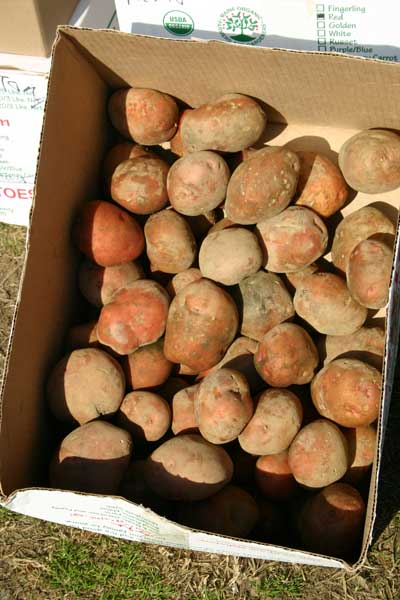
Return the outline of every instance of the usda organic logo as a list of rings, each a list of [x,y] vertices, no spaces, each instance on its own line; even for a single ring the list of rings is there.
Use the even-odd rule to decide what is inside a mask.
[[[221,35],[227,41],[253,45],[260,43],[265,38],[266,28],[262,16],[255,11],[244,7],[234,7],[226,10],[221,14],[218,24],[218,28]]]
[[[189,35],[193,32],[194,28],[194,22],[192,18],[188,14],[181,11],[175,10],[176,11],[171,11],[165,14],[163,21],[164,28],[169,32],[175,35],[181,36],[185,36]]]

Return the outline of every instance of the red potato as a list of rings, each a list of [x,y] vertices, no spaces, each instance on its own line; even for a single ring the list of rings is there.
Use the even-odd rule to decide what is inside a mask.
[[[340,357],[357,358],[365,362],[369,363],[377,369],[381,369],[383,359],[385,340],[385,331],[378,327],[367,328],[363,327],[354,333],[346,336],[326,336],[325,341],[325,347],[326,357],[324,363],[325,366],[334,359]]]
[[[218,231],[221,231],[228,228],[232,227],[236,225],[233,221],[230,220],[225,217],[223,217],[223,218],[219,220],[210,228],[209,233],[214,233]]]
[[[330,273],[317,273],[307,276],[296,290],[293,301],[296,313],[320,333],[331,335],[349,335],[357,331],[364,323],[367,317],[367,309],[353,299],[344,281],[337,275]]]
[[[106,267],[128,262],[134,260],[143,252],[145,243],[143,232],[138,222],[130,215],[118,207],[108,202],[102,201],[91,201],[82,206],[73,230],[74,241],[78,248],[88,258],[99,265]]]
[[[301,327],[292,323],[281,323],[270,330],[260,341],[254,360],[255,366],[260,376],[270,385],[276,387],[285,387],[296,384],[301,385],[311,381],[319,361],[318,352],[309,334]]]
[[[301,286],[303,282],[308,276],[318,272],[318,266],[313,263],[312,264],[300,270],[291,272],[285,273],[285,277],[294,289]]]
[[[172,500],[192,501],[201,500],[213,495],[225,486],[231,480],[233,473],[233,464],[227,452],[221,447],[215,446],[203,439],[200,435],[190,434],[182,434],[165,442],[154,451],[148,459],[146,474],[146,481],[155,492],[164,498]]]
[[[215,152],[207,151],[201,151],[185,155],[176,161],[172,166],[168,174],[167,185],[169,200],[174,209],[179,213],[190,216],[205,214],[214,209],[224,201],[230,174],[229,168],[224,159]]]
[[[145,479],[145,475],[147,464],[146,460],[134,460],[129,466],[125,473],[119,488],[119,494],[130,501],[144,506],[153,510],[158,514],[163,516],[168,514],[170,507],[167,502],[156,494],[147,484]]]
[[[163,397],[170,403],[172,402],[174,396],[180,391],[188,387],[188,382],[181,377],[170,377],[164,385],[163,385],[159,391],[160,395]]]
[[[110,347],[119,354],[124,355],[132,353],[140,347],[156,342],[164,333],[168,314],[169,298],[165,290],[154,281],[144,279],[135,282],[117,292],[112,302],[102,308],[97,327],[98,340],[103,344]]]
[[[175,101],[171,96],[155,90],[142,88],[129,88],[118,90],[112,94],[108,104],[108,112],[113,126],[126,138],[131,138],[139,144],[148,145],[155,145],[160,144],[171,139],[175,133],[178,125],[179,113],[178,107]]]
[[[263,495],[271,500],[282,501],[288,500],[294,496],[298,490],[298,485],[290,469],[288,459],[288,451],[285,450],[277,454],[260,456],[257,461],[255,467],[255,478],[258,488]]]
[[[97,338],[97,321],[90,321],[90,322],[73,326],[69,330],[66,337],[65,347],[66,351],[70,352],[77,349],[84,348],[99,348],[100,344]]]
[[[261,136],[265,128],[267,121],[266,115],[260,105],[250,97],[239,94],[226,94],[213,101],[185,113],[185,117],[181,124],[181,136],[183,151],[193,152],[203,150],[214,150],[226,152],[235,152],[247,148],[256,142]]]
[[[229,166],[232,173],[242,162],[243,162],[255,154],[258,150],[252,147],[249,147],[237,152],[238,153],[231,154],[226,157]]]
[[[235,440],[250,420],[254,410],[249,388],[246,379],[240,372],[226,368],[222,368],[217,371],[209,374],[202,380],[194,400],[195,417],[201,434],[205,439],[215,444],[223,444]]]
[[[195,260],[196,254],[196,243],[191,229],[185,218],[174,211],[165,209],[151,216],[147,221],[144,228],[147,254],[149,258],[153,268],[166,273],[176,274],[189,268]]]
[[[86,259],[82,263],[79,270],[78,277],[79,288],[82,294],[90,304],[99,308],[107,303],[111,302],[116,292],[120,289],[144,277],[143,269],[140,264],[134,261],[107,267],[103,267],[92,262]]]
[[[188,113],[194,109],[185,109],[180,116],[177,130],[175,134],[170,141],[170,150],[175,154],[181,157],[182,156],[187,153],[183,146],[181,134],[181,130],[183,121],[186,117]]]
[[[298,271],[307,267],[324,254],[328,241],[328,233],[325,225],[320,217],[307,208],[299,206],[292,206],[273,217],[262,221],[257,224],[257,230],[266,250],[267,258],[265,268],[272,272],[285,273],[293,271]]]
[[[260,269],[263,259],[262,251],[254,233],[244,228],[233,227],[208,234],[204,239],[199,251],[199,266],[203,276],[228,286],[234,285],[238,283],[244,278],[255,273]]]
[[[361,481],[363,477],[368,471],[373,462],[375,455],[377,434],[374,426],[363,426],[344,430],[344,434],[347,440],[349,447],[349,451],[351,463],[347,472],[344,477],[345,482],[355,485]]]
[[[354,299],[362,305],[368,308],[377,309],[384,307],[388,301],[389,287],[392,269],[393,255],[393,251],[385,244],[377,240],[368,239],[361,242],[356,246],[350,255],[347,265],[346,273],[347,285]]]
[[[200,269],[192,267],[178,273],[171,279],[166,288],[171,298],[175,297],[182,289],[191,283],[198,280],[202,278],[202,275]]]
[[[241,308],[241,333],[250,338],[260,341],[267,332],[277,325],[293,317],[294,315],[294,309],[292,299],[283,282],[276,274],[260,271],[245,278],[239,284],[239,290],[240,298],[237,302]]]
[[[297,396],[288,390],[270,389],[263,392],[259,397],[255,412],[253,416],[238,438],[242,449],[250,454],[256,455],[277,454],[287,449],[301,427],[302,417],[303,412],[301,403]]]
[[[329,217],[341,209],[346,202],[349,191],[346,182],[337,166],[326,157],[318,153],[306,151],[297,151],[296,153],[300,160],[300,172],[296,195],[296,204],[308,207],[322,217]]]
[[[112,176],[111,185],[111,195],[114,201],[130,212],[142,215],[147,215],[157,211],[165,207],[168,203],[167,182],[167,177],[169,169],[169,165],[164,161],[158,157],[144,156],[140,156],[133,159],[129,159],[119,164],[116,168]]]
[[[289,449],[289,466],[297,482],[309,488],[317,488],[324,487],[341,479],[346,472],[350,463],[349,450],[346,438],[335,424],[325,419],[318,419],[302,428],[294,439]]]
[[[165,337],[164,350],[166,357],[173,362],[182,363],[199,372],[210,368],[219,362],[228,347],[235,337],[238,327],[238,316],[237,309],[232,299],[227,293],[212,282],[205,279],[201,279],[186,286],[172,301],[169,312]]]
[[[139,348],[135,351],[124,358],[122,363],[128,387],[134,390],[157,387],[165,383],[169,377],[173,368],[173,364],[165,358],[163,347],[163,340],[161,339],[152,344]]]
[[[332,556],[347,557],[361,542],[361,536],[365,518],[366,510],[365,504],[359,492],[350,485],[343,483],[334,483],[309,498],[302,509],[299,519],[299,529],[302,541],[306,548],[311,551]]]
[[[381,212],[372,206],[365,206],[346,216],[339,224],[336,229],[331,249],[332,261],[335,266],[344,272],[346,271],[348,260],[351,253],[360,242],[377,234],[389,234],[394,235],[395,229],[390,220]]]
[[[357,427],[371,424],[377,419],[379,412],[382,383],[381,373],[373,367],[356,359],[336,359],[319,371],[313,380],[311,386],[311,392],[313,403],[321,415],[345,427]]]
[[[123,142],[112,146],[105,156],[102,167],[104,183],[106,191],[109,193],[111,188],[111,178],[117,166],[121,163],[126,160],[135,158],[139,156],[150,156],[155,157],[156,155],[143,146],[129,142]]]
[[[109,416],[116,413],[122,401],[125,390],[125,379],[122,369],[116,360],[108,354],[97,348],[87,348],[75,350],[61,359],[52,370],[49,377],[46,390],[48,403],[53,414],[61,421],[74,424],[78,423],[81,425],[101,416]]]
[[[113,495],[117,493],[122,478],[130,462],[132,451],[132,440],[129,433],[109,423],[102,421],[93,421],[77,428],[64,438],[54,455],[50,467],[49,476],[50,486],[55,488],[95,494]]]
[[[117,414],[117,424],[124,429],[130,432],[134,441],[145,442],[152,442],[160,440],[169,429],[171,421],[171,410],[166,400],[159,395],[150,391],[138,390],[127,394],[124,398]]]
[[[400,137],[391,131],[376,129],[371,130],[364,130],[348,139],[342,146],[339,153],[339,166],[348,184],[355,190],[370,194],[376,194],[394,190],[400,186]]]
[[[172,421],[171,428],[174,435],[178,435],[182,433],[198,433],[198,429],[194,406],[195,399],[199,388],[199,384],[195,384],[179,391],[173,396],[172,405]]]
[[[277,215],[288,206],[296,190],[300,167],[300,162],[296,154],[285,148],[269,147],[258,151],[245,161],[234,171],[228,184],[225,208],[227,218],[239,224],[254,224]]]

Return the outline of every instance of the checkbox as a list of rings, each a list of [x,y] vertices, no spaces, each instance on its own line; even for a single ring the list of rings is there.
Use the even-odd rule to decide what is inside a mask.
[[[324,44],[318,44],[318,51],[325,51],[327,50],[327,46],[326,43]]]
[[[325,20],[317,21],[317,28],[320,29],[324,29],[325,27]]]
[[[324,29],[323,31],[319,30],[318,32],[318,38],[323,38],[325,39],[326,34]]]
[[[325,9],[325,5],[323,4],[317,4],[316,7],[316,11],[319,12],[323,12]]]

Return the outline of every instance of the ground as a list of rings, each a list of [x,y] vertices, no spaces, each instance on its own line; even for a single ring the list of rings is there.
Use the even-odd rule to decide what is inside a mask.
[[[399,600],[400,594],[400,385],[397,381],[390,414],[379,490],[378,517],[374,542],[362,569],[356,572],[289,565],[256,560],[217,556],[125,542],[16,515],[0,508],[0,600],[78,600],[193,600],[270,599],[281,600]],[[0,223],[0,373],[3,368],[13,311],[17,296],[25,245],[25,229]]]

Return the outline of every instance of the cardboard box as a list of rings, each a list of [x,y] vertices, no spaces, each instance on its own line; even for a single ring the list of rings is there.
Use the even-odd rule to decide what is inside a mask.
[[[55,37],[57,26],[68,22],[79,0],[2,0],[1,7],[0,34],[0,52],[21,54],[31,56],[49,56]]]
[[[63,335],[79,314],[76,274],[79,257],[71,242],[71,227],[82,202],[100,197],[99,171],[110,133],[107,111],[107,100],[112,90],[126,85],[158,88],[193,106],[225,93],[235,91],[255,97],[266,103],[270,122],[265,142],[281,144],[290,140],[293,148],[314,148],[333,155],[347,138],[360,129],[375,127],[399,129],[400,67],[394,64],[337,56],[238,46],[222,42],[178,41],[131,35],[113,31],[96,31],[61,27],[54,51],[28,243],[28,251],[12,334],[2,394],[0,432],[0,483],[4,506],[17,512],[126,539],[219,553],[332,567],[350,568],[341,560],[300,551],[194,531],[161,518],[150,511],[120,498],[50,490],[45,487],[48,463],[55,441],[44,400],[44,387],[50,369],[63,353]],[[400,244],[397,236],[387,321],[387,333],[384,366],[384,387],[379,423],[379,443],[374,462],[362,548],[356,566],[360,565],[370,544],[376,508],[379,472],[385,427],[391,396],[399,328],[399,274]],[[377,203],[397,223],[398,191],[375,196],[359,195],[342,213],[347,214],[365,204]],[[374,316],[374,323],[382,317],[382,312]]]

